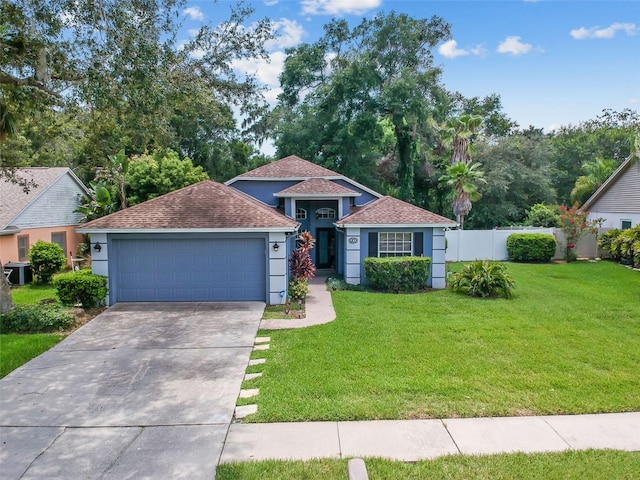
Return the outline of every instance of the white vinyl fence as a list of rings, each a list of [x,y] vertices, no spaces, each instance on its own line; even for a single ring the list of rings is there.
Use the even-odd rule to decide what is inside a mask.
[[[515,227],[511,228],[498,228],[491,230],[450,230],[445,233],[447,244],[445,257],[446,261],[469,261],[478,259],[503,261],[509,259],[506,244],[507,238],[513,233],[540,233],[554,235],[559,244],[554,258],[564,258],[564,235],[562,231],[554,228],[526,227]],[[580,257],[592,258],[598,256],[596,244],[596,236],[591,233],[581,238],[577,245],[576,254]]]

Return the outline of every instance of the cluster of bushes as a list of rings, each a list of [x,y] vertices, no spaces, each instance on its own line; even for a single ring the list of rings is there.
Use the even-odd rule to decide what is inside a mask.
[[[57,305],[18,305],[12,310],[4,314],[0,315],[0,332],[5,333],[33,333],[62,331],[67,329],[75,322],[75,317],[69,310]]]
[[[76,305],[80,304],[85,308],[97,307],[103,304],[107,293],[107,277],[94,274],[87,270],[81,270],[76,272],[70,272],[58,275],[53,280],[53,284],[56,289],[58,297],[64,305]]]
[[[396,293],[401,292],[414,292],[422,289],[428,280],[431,261],[431,257],[424,257],[404,256],[402,257],[387,257],[383,258],[373,257],[369,257],[364,260],[365,274],[374,287],[379,290]]]
[[[640,224],[631,228],[623,230],[617,229],[610,230],[602,234],[598,239],[598,245],[601,250],[614,260],[627,265],[631,265],[636,268],[640,268]]]
[[[510,259],[516,261],[524,262],[543,263],[550,262],[556,251],[557,243],[553,235],[548,234],[528,233],[522,234],[512,234],[507,239],[507,251]]]

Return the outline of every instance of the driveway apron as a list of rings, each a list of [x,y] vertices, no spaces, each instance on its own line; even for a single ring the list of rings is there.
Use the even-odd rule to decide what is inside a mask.
[[[257,331],[264,304],[257,302],[228,303],[135,303],[115,305],[75,332],[55,347],[0,380],[0,479],[6,479],[162,479],[213,479]]]

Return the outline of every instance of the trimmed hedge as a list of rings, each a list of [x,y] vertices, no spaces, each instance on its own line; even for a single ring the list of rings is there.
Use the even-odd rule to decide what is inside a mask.
[[[57,291],[57,295],[63,304],[70,305],[82,304],[83,308],[88,308],[102,305],[108,292],[107,285],[107,277],[94,274],[88,270],[81,270],[76,272],[71,272],[58,275],[53,279],[53,284]]]
[[[414,292],[424,287],[429,277],[431,261],[431,257],[423,257],[406,256],[402,257],[386,257],[384,258],[372,257],[365,258],[364,262],[365,272],[366,276],[375,288],[384,291],[397,293],[400,292]]]
[[[14,309],[4,314],[0,315],[0,333],[8,333],[12,332],[21,333],[31,333],[60,331],[68,329],[75,322],[75,316],[67,310],[57,305],[17,305]]]
[[[511,234],[507,239],[507,251],[510,258],[515,261],[539,263],[547,263],[552,259],[556,251],[557,243],[552,234],[528,233]]]

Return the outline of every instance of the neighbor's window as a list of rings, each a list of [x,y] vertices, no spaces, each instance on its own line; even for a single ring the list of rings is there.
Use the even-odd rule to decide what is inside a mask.
[[[65,257],[67,256],[66,239],[66,232],[54,232],[52,233],[51,234],[51,242],[59,245],[64,253]]]
[[[307,219],[307,212],[305,209],[301,208],[297,208],[296,213],[296,219],[301,220]]]
[[[335,214],[335,210],[331,208],[324,207],[322,208],[317,209],[315,214],[317,219],[331,219],[335,218],[336,212]]]
[[[621,229],[623,230],[628,229],[632,227],[632,221],[630,220],[621,220]]]
[[[18,256],[19,261],[27,261],[29,252],[29,235],[17,236],[18,246]]]
[[[379,243],[378,248],[378,256],[383,257],[411,256],[413,252],[412,246],[413,242],[413,234],[409,232],[380,232],[378,236]]]

